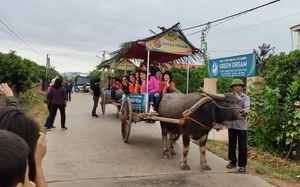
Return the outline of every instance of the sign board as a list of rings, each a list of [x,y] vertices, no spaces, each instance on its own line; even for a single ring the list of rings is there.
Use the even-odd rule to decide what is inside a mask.
[[[179,38],[174,35],[173,32],[170,32],[159,38],[147,41],[146,44],[146,50],[151,50],[151,51],[168,53],[182,55],[188,55],[192,54],[192,48],[185,42]]]
[[[247,54],[243,55],[235,56],[209,60],[208,67],[208,78],[227,77],[248,77],[255,76],[255,54]]]
[[[148,97],[148,94],[131,94],[127,95],[129,96],[131,102],[132,108],[133,110],[144,111],[145,111],[146,105],[146,98],[144,97]]]
[[[111,90],[105,89],[103,89],[103,90],[105,94],[105,99],[110,100],[111,98]]]

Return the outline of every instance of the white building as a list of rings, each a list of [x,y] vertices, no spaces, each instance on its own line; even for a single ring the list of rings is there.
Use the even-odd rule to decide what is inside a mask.
[[[290,27],[291,31],[297,32],[298,33],[297,48],[298,49],[300,50],[300,24]]]

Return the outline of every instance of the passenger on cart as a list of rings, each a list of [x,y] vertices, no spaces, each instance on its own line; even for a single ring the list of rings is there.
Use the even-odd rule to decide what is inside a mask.
[[[156,79],[158,80],[159,84],[163,81],[162,70],[161,72],[158,68],[157,71],[155,75]]]
[[[157,113],[158,112],[159,104],[163,96],[168,93],[172,93],[175,92],[175,84],[172,80],[172,73],[169,71],[167,71],[163,73],[163,79],[160,83],[160,87],[159,94],[156,98],[154,105],[156,109]]]
[[[110,76],[107,80],[106,78],[106,81],[104,85],[103,89],[109,90],[111,86],[110,87],[111,83],[111,78]]]
[[[110,87],[111,93],[111,98],[112,100],[116,100],[116,92],[118,89],[122,89],[122,84],[120,83],[120,79],[118,78],[113,78],[112,81],[112,86]]]
[[[135,74],[130,74],[129,77],[129,81],[131,84],[130,93],[133,94],[137,94],[141,92],[139,92],[140,90],[140,86],[138,82],[138,80],[136,80]],[[133,88],[133,93],[131,89]]]
[[[117,102],[121,103],[121,112],[124,106],[125,101],[129,94],[134,94],[134,88],[132,84],[133,83],[130,83],[127,76],[123,76],[121,80],[122,80],[122,92],[123,90],[122,98]]]
[[[148,85],[149,101],[150,106],[149,108],[149,112],[155,112],[154,104],[155,100],[156,99],[155,94],[158,93],[159,89],[159,84],[156,78],[155,79],[156,70],[157,72],[156,68],[152,67],[150,73],[149,78],[148,82],[149,81]],[[146,71],[141,71],[140,76],[140,85],[141,83],[140,93],[142,94],[146,93],[146,85],[147,83],[146,78],[147,76]]]

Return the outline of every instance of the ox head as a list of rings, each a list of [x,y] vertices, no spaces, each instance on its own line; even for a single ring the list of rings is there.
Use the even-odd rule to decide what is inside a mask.
[[[211,93],[204,90],[200,87],[200,88],[205,94],[213,99],[213,103],[215,106],[215,121],[217,122],[221,122],[225,121],[241,119],[241,120],[245,119],[246,115],[246,114],[242,109],[239,104],[241,100],[241,98],[237,95],[231,94],[233,93],[215,94]]]

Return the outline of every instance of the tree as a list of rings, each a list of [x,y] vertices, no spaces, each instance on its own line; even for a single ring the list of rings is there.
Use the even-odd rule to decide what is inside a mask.
[[[32,87],[32,83],[31,78],[35,72],[31,72],[31,65],[32,65],[29,61],[24,62],[22,58],[16,55],[14,51],[13,51],[6,55],[4,53],[4,57],[1,59],[0,66],[2,67],[0,71],[1,78],[1,82],[7,82],[10,86],[15,88],[17,92],[23,92]]]
[[[274,89],[278,87],[280,91],[280,94],[283,98],[287,96],[286,92],[288,85],[289,84],[295,80],[300,74],[300,51],[298,50],[294,50],[296,51],[293,51],[288,54],[284,53],[280,53],[279,55],[273,55],[269,57],[266,61],[265,69],[262,74],[263,78],[267,85]]]
[[[300,78],[299,74],[300,70],[300,51],[296,50],[289,53],[290,54],[281,53],[278,55],[272,55],[267,58],[265,62],[265,68],[262,73],[264,80],[262,83],[262,89],[252,89],[250,93],[251,103],[251,114],[250,121],[248,130],[249,134],[249,144],[253,146],[258,146],[258,148],[272,152],[276,152],[287,157],[291,154],[295,154],[295,148],[300,140],[300,109],[295,109],[294,106],[295,102],[299,101],[299,84]]]
[[[34,62],[28,59],[23,59],[19,56],[17,56],[15,51],[10,51],[10,53],[6,54],[0,53],[0,81],[3,82],[7,82],[10,86],[11,87],[15,89],[17,93],[20,92],[24,92],[32,88],[33,84],[36,83],[40,82],[41,80],[45,80],[45,66],[40,66],[38,65]]]
[[[268,44],[268,45],[264,43],[263,45],[258,47],[259,49],[259,51],[254,50],[254,51],[256,58],[256,68],[255,72],[256,76],[261,76],[262,72],[266,69],[266,60],[270,55],[274,54],[274,52],[275,48],[270,46],[270,44]]]

